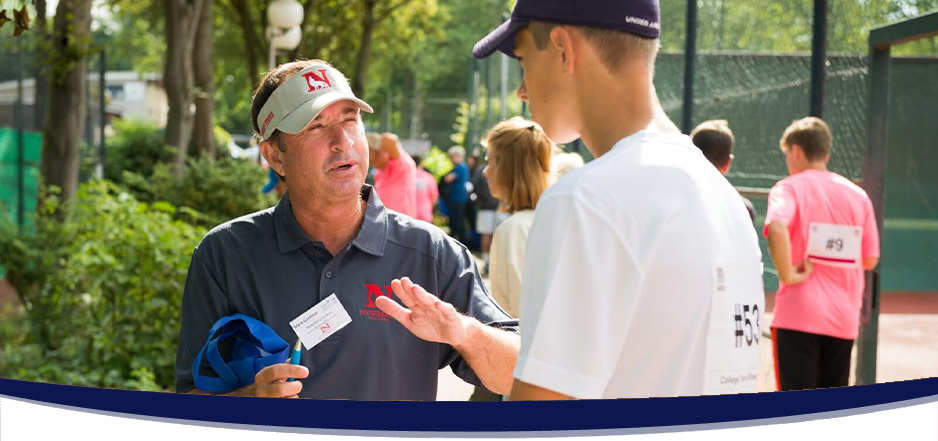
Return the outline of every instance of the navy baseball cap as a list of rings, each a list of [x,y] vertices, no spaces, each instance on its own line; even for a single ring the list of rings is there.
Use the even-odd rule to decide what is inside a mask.
[[[473,49],[473,56],[480,59],[490,56],[497,50],[517,59],[513,51],[516,33],[533,21],[621,30],[648,38],[658,38],[660,30],[659,17],[659,0],[518,0],[509,19],[478,42]]]

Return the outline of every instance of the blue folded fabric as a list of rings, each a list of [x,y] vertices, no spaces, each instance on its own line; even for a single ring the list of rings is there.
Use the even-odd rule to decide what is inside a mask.
[[[193,362],[192,370],[195,386],[199,389],[213,393],[226,393],[254,383],[254,376],[265,367],[285,362],[289,356],[290,346],[267,325],[253,318],[240,314],[235,314],[221,318],[215,323],[211,329],[206,343]],[[200,371],[203,357],[207,359],[217,377],[201,375]],[[229,349],[226,361],[218,350],[220,342]]]

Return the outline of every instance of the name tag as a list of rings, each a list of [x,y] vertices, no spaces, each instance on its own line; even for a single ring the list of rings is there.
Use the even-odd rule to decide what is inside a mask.
[[[809,227],[808,245],[806,255],[813,263],[846,268],[856,268],[860,266],[862,237],[864,228],[858,226],[826,224],[822,223],[811,223]]]
[[[762,262],[724,261],[713,264],[713,283],[705,362],[704,395],[744,393],[757,392],[757,380],[759,366],[761,327],[765,311],[765,299],[762,278]]]
[[[351,318],[334,293],[290,322],[291,327],[302,341],[305,348],[309,350],[347,325],[351,322]]]

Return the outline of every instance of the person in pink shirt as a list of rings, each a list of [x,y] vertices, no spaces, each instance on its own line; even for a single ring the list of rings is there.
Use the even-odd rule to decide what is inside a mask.
[[[433,221],[433,208],[439,196],[437,182],[433,175],[424,169],[420,162],[421,158],[418,156],[412,156],[416,166],[416,191],[417,219],[432,223]]]
[[[847,386],[852,346],[857,335],[865,281],[864,270],[872,270],[879,261],[879,236],[872,204],[864,190],[842,176],[827,170],[832,144],[832,135],[826,123],[814,116],[793,122],[785,131],[780,142],[790,176],[780,181],[771,189],[763,234],[767,237],[771,258],[778,272],[779,282],[772,325],[772,336],[778,388],[783,391]]]
[[[404,150],[396,135],[388,133],[381,134],[368,133],[370,165],[377,170],[374,176],[374,188],[380,198],[387,208],[417,219],[416,184],[416,166],[413,160]]]

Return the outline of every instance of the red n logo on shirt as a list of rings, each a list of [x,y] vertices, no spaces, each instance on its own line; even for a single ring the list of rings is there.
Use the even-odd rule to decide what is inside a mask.
[[[385,292],[382,292],[380,286],[371,284],[365,284],[368,291],[368,304],[365,306],[371,308],[376,308],[374,301],[380,296],[392,297],[392,288],[389,286],[384,286]]]

